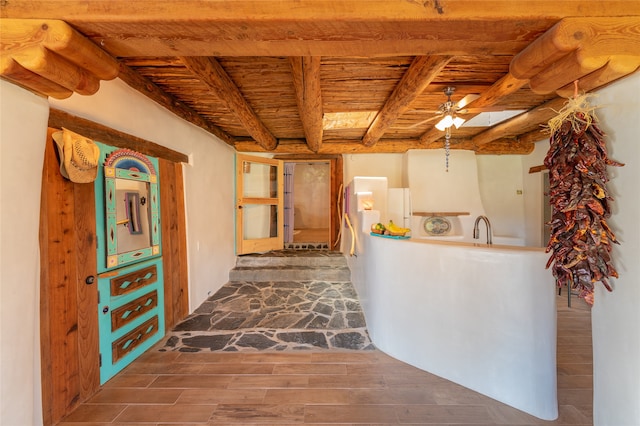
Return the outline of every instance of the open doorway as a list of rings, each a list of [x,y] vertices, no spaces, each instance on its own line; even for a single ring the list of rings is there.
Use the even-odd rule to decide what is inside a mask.
[[[331,165],[329,161],[321,160],[317,161],[285,161],[285,216],[284,220],[285,232],[285,246],[295,248],[329,248],[331,243]]]

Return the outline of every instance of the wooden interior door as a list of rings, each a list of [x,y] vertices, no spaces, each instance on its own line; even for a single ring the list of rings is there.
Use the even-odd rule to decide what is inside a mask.
[[[284,217],[283,213],[284,205],[284,178],[282,161],[266,158],[237,154],[236,159],[236,254],[243,254],[283,249],[284,240]]]

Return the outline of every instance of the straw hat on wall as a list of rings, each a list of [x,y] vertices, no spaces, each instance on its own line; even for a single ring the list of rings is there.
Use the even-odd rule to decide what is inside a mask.
[[[80,183],[86,183],[93,182],[97,175],[100,152],[99,147],[90,139],[63,128],[62,131],[56,132],[52,135],[57,145],[60,156],[60,171],[63,176],[73,182]]]

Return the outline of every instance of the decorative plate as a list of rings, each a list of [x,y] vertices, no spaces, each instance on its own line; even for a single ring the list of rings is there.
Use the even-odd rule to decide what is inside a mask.
[[[427,234],[432,236],[445,235],[451,231],[451,225],[450,221],[443,217],[439,216],[433,216],[428,218],[424,222],[424,229]]]

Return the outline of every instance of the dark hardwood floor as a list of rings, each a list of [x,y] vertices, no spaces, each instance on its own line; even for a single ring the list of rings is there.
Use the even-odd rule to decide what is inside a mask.
[[[288,424],[325,425],[369,424],[374,425],[417,424],[444,425],[592,425],[592,374],[591,319],[589,308],[574,297],[572,309],[567,308],[566,297],[558,296],[558,376],[559,418],[553,422],[543,421],[458,385],[400,362],[379,351],[355,351],[191,353],[149,351],[110,381],[89,402],[82,405],[63,421],[60,425],[225,425],[284,425]]]

